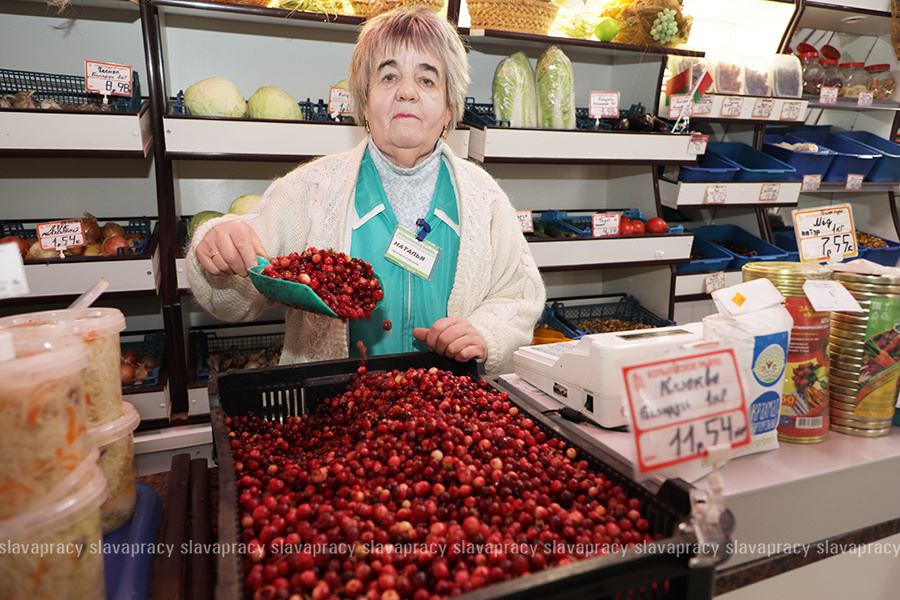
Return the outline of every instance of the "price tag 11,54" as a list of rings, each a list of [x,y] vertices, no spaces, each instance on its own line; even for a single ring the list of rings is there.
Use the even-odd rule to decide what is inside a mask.
[[[680,350],[662,360],[640,364],[623,365],[628,417],[636,448],[635,472],[641,476],[666,467],[705,457],[710,449],[727,447],[734,448],[750,443],[747,407],[734,349],[725,345],[718,345],[712,350],[701,346],[688,350]]]

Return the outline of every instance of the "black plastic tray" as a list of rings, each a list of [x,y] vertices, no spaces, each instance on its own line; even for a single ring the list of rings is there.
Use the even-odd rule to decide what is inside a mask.
[[[696,555],[697,539],[689,530],[678,526],[690,515],[690,485],[679,478],[666,480],[657,492],[653,493],[610,465],[600,447],[573,443],[566,431],[558,422],[519,402],[511,394],[510,399],[550,436],[562,438],[590,463],[592,469],[601,472],[630,496],[640,499],[652,532],[664,536],[649,551],[632,548],[623,554],[596,556],[481,588],[458,597],[464,600],[533,599],[570,600],[624,599],[629,598],[704,599],[713,597],[715,564],[691,567],[688,562]],[[275,421],[315,410],[320,400],[341,393],[360,364],[356,358],[285,366],[249,372],[212,375],[208,387],[214,447],[219,465],[218,541],[221,545],[240,542],[240,528],[238,522],[236,477],[231,465],[231,453],[225,421],[226,415],[254,414]],[[376,357],[366,362],[369,372],[434,366],[461,375],[479,376],[482,364],[477,362],[456,363],[429,352]],[[215,597],[219,600],[238,600],[244,598],[241,558],[233,553],[217,555]],[[734,525],[732,514],[726,510],[722,519],[723,530],[730,535]],[[724,555],[724,545],[718,553]]]

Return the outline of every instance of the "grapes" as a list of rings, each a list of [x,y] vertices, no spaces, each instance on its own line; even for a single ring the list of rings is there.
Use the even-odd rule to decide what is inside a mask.
[[[293,281],[306,285],[315,292],[318,297],[342,319],[352,319],[369,318],[377,302],[385,297],[370,263],[330,249],[319,250],[311,246],[300,254],[295,252],[275,258],[263,268],[263,275],[287,281]]]
[[[674,40],[677,32],[677,24],[675,20],[675,10],[667,8],[659,12],[651,27],[650,33],[653,38],[661,44],[665,44]]]

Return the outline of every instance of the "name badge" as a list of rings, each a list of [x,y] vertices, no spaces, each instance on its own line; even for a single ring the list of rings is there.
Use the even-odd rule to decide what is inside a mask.
[[[395,230],[384,256],[388,260],[418,276],[428,281],[432,280],[436,266],[441,254],[441,248],[432,243],[425,240],[419,241],[413,232],[399,225],[395,229]]]

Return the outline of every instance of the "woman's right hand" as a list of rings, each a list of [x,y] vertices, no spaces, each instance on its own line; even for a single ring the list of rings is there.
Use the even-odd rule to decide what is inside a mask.
[[[236,274],[243,277],[248,277],[248,268],[257,265],[257,256],[268,257],[256,232],[246,222],[239,220],[230,220],[212,228],[196,246],[195,253],[202,267],[212,274],[220,276]]]

